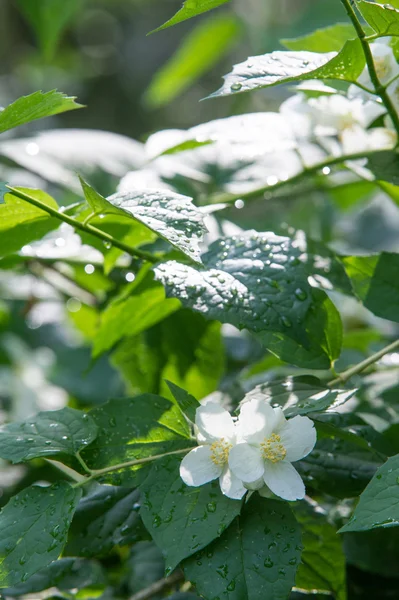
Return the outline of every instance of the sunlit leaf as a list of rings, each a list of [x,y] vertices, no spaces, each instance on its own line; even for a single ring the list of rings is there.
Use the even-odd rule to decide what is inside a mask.
[[[196,16],[220,6],[230,1],[228,0],[185,0],[182,8],[168,21],[158,28],[153,32],[159,31]]]
[[[316,30],[309,34],[293,39],[282,39],[281,42],[287,49],[294,51],[300,51],[304,50],[312,52],[339,52],[347,41],[348,39],[356,37],[356,32],[353,26],[349,23],[338,23],[331,26]]]

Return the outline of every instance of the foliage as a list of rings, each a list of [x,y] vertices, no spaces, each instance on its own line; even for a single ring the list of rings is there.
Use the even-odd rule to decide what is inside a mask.
[[[235,114],[184,130],[166,130],[151,134],[145,143],[92,130],[51,131],[20,138],[18,127],[82,107],[72,98],[56,91],[38,92],[17,99],[0,111],[0,294],[0,370],[2,495],[0,557],[0,588],[5,596],[85,598],[161,598],[221,600],[282,600],[313,592],[347,599],[346,564],[385,576],[391,563],[373,555],[376,539],[397,553],[396,527],[399,523],[398,364],[399,278],[398,213],[399,67],[398,63],[399,5],[340,0],[350,20],[281,42],[287,48],[255,56],[235,65],[214,97],[231,97],[239,103],[253,91],[261,98],[283,83],[297,86],[276,111]],[[148,106],[166,105],[212,66],[240,37],[243,24],[222,10],[216,18],[204,17],[154,78],[145,95]],[[33,28],[46,60],[54,57],[60,37],[81,10],[76,2],[20,2],[20,9]],[[226,4],[229,0],[186,0],[178,13],[158,29],[164,29]],[[26,186],[31,176],[41,189]]]

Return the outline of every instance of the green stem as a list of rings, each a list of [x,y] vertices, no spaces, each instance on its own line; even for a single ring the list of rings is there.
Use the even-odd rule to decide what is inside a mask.
[[[399,348],[399,340],[396,340],[381,350],[375,353],[368,358],[338,375],[338,377],[330,382],[327,386],[332,387],[339,384],[345,383],[353,376],[360,373],[383,357],[387,354]]]
[[[151,456],[140,459],[137,459],[114,465],[102,469],[94,470],[89,469],[85,463],[84,469],[89,473],[89,477],[85,477],[85,479],[75,484],[75,487],[79,487],[87,483],[92,480],[112,472],[121,470],[127,468],[136,466],[151,462],[165,457],[190,452],[194,447],[186,448],[165,453]]]
[[[379,153],[385,151],[375,151],[365,150],[365,151],[348,155],[343,155],[331,157],[320,163],[307,167],[303,170],[287,180],[281,180],[273,185],[267,185],[252,191],[235,195],[230,194],[216,195],[212,200],[219,203],[226,203],[233,202],[240,199],[247,200],[256,199],[261,195],[268,192],[273,192],[281,188],[298,183],[307,178],[319,174],[325,168],[329,168],[335,166],[344,164],[346,162],[372,157]]]
[[[118,240],[117,240],[107,233],[89,224],[85,224],[62,212],[61,212],[54,208],[49,206],[37,199],[17,189],[10,186],[7,187],[13,195],[29,203],[46,212],[50,215],[68,224],[76,229],[92,235],[102,240],[125,252],[131,256],[139,258],[153,263],[157,262],[157,259],[149,253],[132,247]]]
[[[399,116],[387,91],[385,86],[380,81],[376,69],[368,38],[363,28],[351,3],[351,0],[341,0],[350,19],[355,29],[362,46],[363,51],[368,69],[376,94],[379,95],[392,120],[395,129],[399,137]]]
[[[81,456],[79,452],[77,452],[75,456],[85,472],[91,476],[93,472],[87,465],[86,463]]]

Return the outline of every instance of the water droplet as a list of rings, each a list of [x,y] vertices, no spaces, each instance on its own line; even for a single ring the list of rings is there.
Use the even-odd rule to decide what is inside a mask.
[[[46,440],[45,443],[45,445],[49,446],[50,445],[53,443],[49,440]]]
[[[295,558],[293,558],[288,561],[290,565],[294,565],[293,566],[297,564],[297,559]]]
[[[238,91],[242,89],[242,84],[238,82],[234,82],[230,87],[232,92],[233,91]]]
[[[264,565],[266,568],[270,568],[274,566],[274,564],[270,557],[264,560]]]
[[[291,327],[292,325],[291,321],[285,316],[284,315],[281,319],[282,323],[285,327]]]
[[[111,417],[109,421],[109,425],[112,427],[116,427],[116,419],[113,417]]]
[[[303,290],[301,288],[297,288],[294,293],[295,293],[296,298],[301,301],[302,301],[306,300],[307,296],[307,293]]]
[[[24,565],[27,561],[27,560],[26,556],[22,556],[21,558],[20,556],[19,563],[20,565]]]
[[[235,580],[232,580],[229,584],[226,589],[229,591],[233,591],[235,589],[236,585]]]
[[[103,242],[104,246],[106,249],[110,249],[112,248],[112,244],[109,242]]]
[[[216,503],[212,502],[211,502],[207,504],[207,508],[208,512],[214,513],[215,512],[217,507],[216,508]]]
[[[377,479],[381,479],[382,478],[382,474],[377,474],[376,477]],[[399,477],[398,479],[398,484],[399,482]]]

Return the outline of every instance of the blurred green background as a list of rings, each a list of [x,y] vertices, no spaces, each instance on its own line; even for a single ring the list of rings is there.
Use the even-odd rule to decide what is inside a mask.
[[[238,113],[274,108],[287,92],[279,88],[268,92],[203,102],[199,100],[220,86],[222,75],[230,70],[231,66],[252,54],[259,54],[279,48],[278,38],[294,37],[339,20],[346,19],[340,4],[329,0],[234,0],[217,10],[147,37],[148,33],[170,18],[181,6],[181,0],[66,0],[69,9],[60,43],[52,48],[43,42],[54,29],[54,23],[42,26],[41,41],[29,20],[29,0],[0,0],[0,105],[6,105],[18,96],[40,89],[48,90],[54,88],[77,96],[88,108],[57,117],[57,126],[107,129],[143,140],[151,132],[165,128],[184,128],[212,119]],[[154,78],[179,50],[184,43],[191,48],[179,65],[179,73],[186,80],[191,77],[196,79],[168,103],[168,91],[164,85],[147,92]],[[55,125],[47,122],[30,126],[41,129]],[[209,50],[209,39],[213,39],[213,49]],[[37,32],[41,24],[35,23]]]

